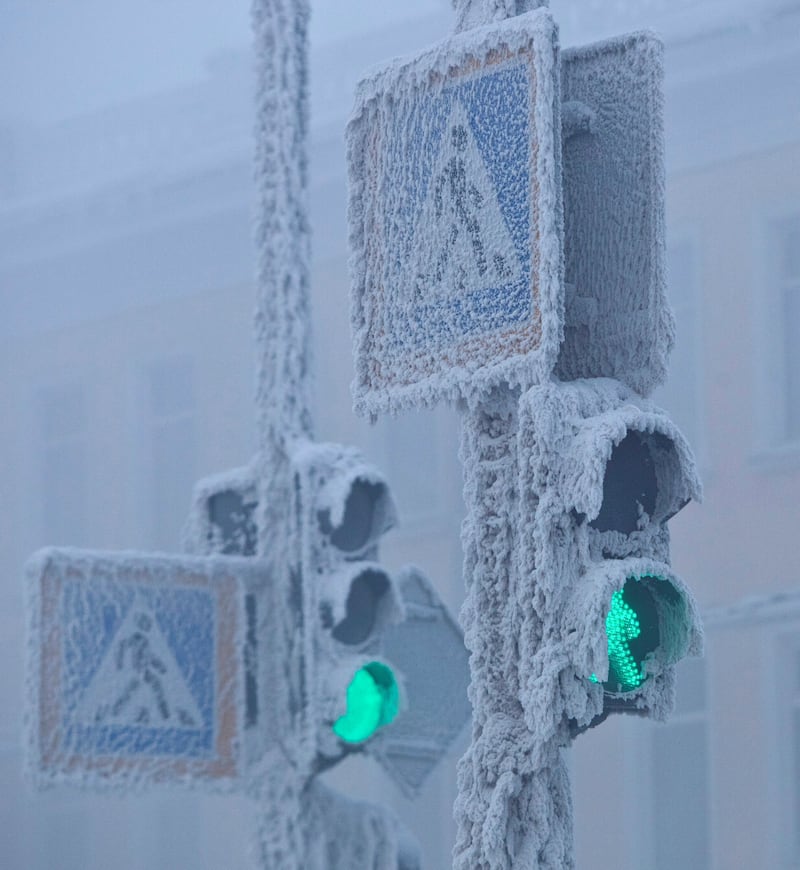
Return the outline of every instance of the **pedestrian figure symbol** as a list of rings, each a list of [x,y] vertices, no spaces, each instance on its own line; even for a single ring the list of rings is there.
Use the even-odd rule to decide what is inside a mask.
[[[79,717],[88,724],[101,725],[136,725],[150,727],[181,727],[196,728],[202,725],[202,717],[176,661],[152,613],[144,605],[131,607],[79,705]]]
[[[122,693],[111,707],[111,714],[117,716],[130,704],[143,685],[149,688],[156,702],[158,710],[164,720],[168,719],[170,714],[160,675],[165,675],[166,667],[163,661],[153,654],[147,634],[152,626],[152,619],[145,613],[140,613],[135,619],[137,630],[134,634],[120,641],[117,646],[116,657],[117,669],[124,672],[127,658],[129,670],[133,672]],[[147,724],[150,718],[148,708],[143,706],[139,708],[136,718],[137,723]]]
[[[413,276],[412,283],[415,302],[505,286],[521,278],[522,267],[500,207],[494,185],[482,156],[463,105],[455,99],[441,139],[440,148],[417,224],[418,228],[412,248]]]

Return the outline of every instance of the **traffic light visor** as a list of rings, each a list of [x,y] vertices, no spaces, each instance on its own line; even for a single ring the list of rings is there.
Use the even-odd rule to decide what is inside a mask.
[[[332,639],[347,647],[360,647],[373,643],[384,629],[402,617],[402,606],[395,585],[390,576],[379,564],[371,562],[349,562],[343,569],[321,581],[320,600],[320,612],[323,628],[330,630]]]
[[[386,665],[380,662],[374,661],[358,669],[346,689],[346,712],[333,724],[333,731],[339,738],[348,743],[359,743],[373,736],[377,730],[393,721],[399,711],[399,689],[392,670]]]
[[[323,499],[334,501],[335,505],[330,508],[323,507],[318,513],[319,530],[327,537],[333,547],[347,558],[356,557],[377,542],[378,538],[395,524],[396,511],[388,487],[384,481],[365,475],[352,477],[344,488],[339,481],[334,481],[339,487],[333,486]]]

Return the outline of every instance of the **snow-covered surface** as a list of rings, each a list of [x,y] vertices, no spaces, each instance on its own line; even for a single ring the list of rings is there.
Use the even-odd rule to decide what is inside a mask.
[[[407,60],[398,59],[369,75],[360,83],[348,131],[352,312],[356,373],[353,387],[356,412],[369,414],[463,398],[471,405],[500,382],[525,388],[556,373],[563,379],[615,376],[645,396],[663,382],[674,337],[674,319],[666,300],[664,191],[663,46],[651,33],[636,33],[559,54],[552,19],[544,9],[463,32]],[[513,70],[525,57],[531,92],[515,94],[513,107],[523,106],[525,136],[516,142],[513,109],[503,103]],[[496,143],[483,132],[484,125],[502,131]],[[495,92],[490,83],[505,75],[509,80]],[[533,130],[538,146],[524,153]],[[562,102],[565,109],[562,177]]]
[[[645,664],[648,679],[636,690],[621,696],[627,706],[663,720],[674,702],[674,664],[686,654],[701,654],[702,630],[692,595],[669,567],[669,535],[664,521],[687,501],[702,494],[688,446],[664,413],[615,380],[598,379],[538,385],[520,396],[499,391],[465,414],[462,447],[468,515],[463,528],[467,597],[461,616],[472,668],[473,742],[459,766],[459,794],[455,809],[459,830],[455,853],[455,870],[506,870],[522,866],[552,869],[573,867],[571,797],[562,751],[574,734],[604,713],[604,687],[589,677],[608,678],[605,620],[611,595],[631,577],[647,577],[658,609],[660,645]],[[605,469],[612,450],[631,431],[643,433],[653,457],[658,492],[652,518],[641,507],[638,528],[630,534],[591,528],[603,502]]]
[[[431,404],[442,398],[473,400],[502,381],[529,386],[551,373],[561,338],[563,298],[558,55],[555,25],[545,9],[457,34],[410,59],[398,59],[368,75],[359,85],[354,112],[347,129],[350,188],[349,214],[352,287],[352,318],[356,356],[355,407],[361,414]]]
[[[456,30],[463,30],[478,27],[492,20],[502,20],[528,12],[540,7],[547,7],[550,0],[452,0],[456,18]]]
[[[472,717],[467,694],[469,679],[468,656],[460,628],[440,599],[434,585],[419,568],[411,565],[402,568],[395,578],[403,600],[405,615],[403,621],[389,627],[382,635],[382,649],[387,661],[403,675],[405,684],[406,710],[370,744],[369,750],[408,798],[418,797],[427,779]]]
[[[255,793],[259,806],[257,833],[258,854],[263,866],[300,870],[307,844],[303,821],[302,789],[315,752],[309,712],[302,700],[312,664],[309,632],[296,621],[310,611],[291,605],[295,594],[291,569],[298,562],[290,544],[294,518],[289,510],[292,487],[289,459],[294,442],[311,436],[310,393],[310,323],[309,300],[310,246],[308,219],[307,163],[308,92],[307,38],[309,14],[309,0],[254,0],[251,11],[256,62],[256,140],[255,173],[258,202],[254,238],[257,256],[257,288],[255,322],[257,361],[256,391],[258,478],[258,553],[276,590],[277,608],[270,625],[259,628],[270,630],[280,676],[275,683],[276,729],[285,738],[275,759],[265,758]]]
[[[421,859],[418,845],[411,834],[399,823],[393,813],[380,806],[352,799],[332,790],[319,781],[314,781],[309,787],[306,797],[304,824],[312,834],[304,866],[312,870],[421,870]]]

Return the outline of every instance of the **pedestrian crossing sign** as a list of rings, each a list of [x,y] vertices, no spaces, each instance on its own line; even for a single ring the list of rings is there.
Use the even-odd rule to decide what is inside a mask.
[[[555,27],[547,10],[540,10],[457,36],[408,62],[395,62],[361,82],[354,114],[348,127],[356,378],[354,387],[357,409],[371,413],[482,393],[501,382],[531,383],[549,377],[555,363],[562,326],[562,247],[558,59]]]
[[[232,784],[240,775],[246,661],[241,648],[244,576],[254,570],[245,560],[191,558],[51,549],[36,555],[28,568],[32,623],[29,676],[33,721],[30,731],[30,760],[36,780],[106,781],[110,783],[190,780]]]

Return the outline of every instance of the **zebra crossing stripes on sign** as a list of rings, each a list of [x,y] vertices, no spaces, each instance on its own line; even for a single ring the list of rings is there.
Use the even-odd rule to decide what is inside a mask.
[[[244,658],[242,649],[243,577],[253,569],[242,560],[210,560],[52,549],[35,557],[28,569],[33,625],[29,680],[35,720],[31,735],[31,758],[36,779],[85,779],[92,776],[114,781],[170,781],[191,778],[212,781],[232,781],[240,775],[239,750],[243,725]]]
[[[546,10],[538,11],[452,38],[408,63],[396,63],[362,82],[354,115],[348,128],[351,192],[350,215],[353,252],[353,321],[355,332],[357,410],[374,412],[487,390],[501,381],[534,382],[550,375],[558,352],[563,303],[561,297],[562,228],[559,167],[558,66],[554,23]]]

